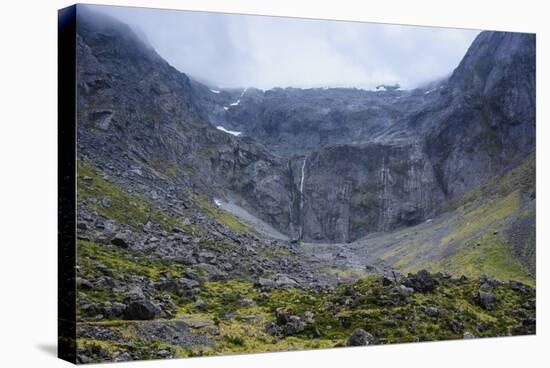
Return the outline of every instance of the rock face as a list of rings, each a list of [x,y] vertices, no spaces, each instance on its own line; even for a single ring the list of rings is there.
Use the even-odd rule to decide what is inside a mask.
[[[426,150],[432,161],[443,190],[449,196],[455,196],[488,178],[500,173],[506,168],[529,154],[535,146],[535,57],[535,36],[531,34],[523,34],[499,32],[482,32],[475,40],[462,61],[450,78],[442,94],[442,106],[447,106],[418,120],[417,125],[430,126],[425,139]]]
[[[379,143],[391,146],[398,142],[419,148],[409,150],[409,157],[400,150],[393,150],[395,156],[389,155],[390,160],[406,163],[421,160],[425,165],[421,172],[435,201],[418,205],[418,191],[412,190],[407,198],[407,185],[418,182],[416,170],[394,184],[390,191],[405,193],[399,199],[404,202],[403,208],[370,207],[367,216],[379,218],[377,223],[371,217],[366,224],[357,223],[349,200],[363,194],[353,177],[364,177],[366,172],[351,172],[366,169],[367,165],[347,164],[345,156],[326,164],[343,165],[343,168],[332,168],[325,176],[306,165],[304,209],[300,213],[300,221],[303,225],[302,236],[303,240],[332,241],[349,241],[370,231],[385,230],[427,219],[429,214],[437,213],[444,204],[486,180],[500,174],[526,157],[535,147],[535,35],[498,32],[482,32],[476,39],[450,78],[423,89],[408,91],[365,91],[350,89],[275,89],[267,91],[246,90],[239,105],[229,109],[221,119],[228,127],[241,131],[266,145],[274,152],[286,157],[304,156],[309,163],[321,158],[327,159],[331,152],[353,151],[340,146],[361,147]],[[308,199],[308,188],[320,189],[328,199],[323,204],[322,195]],[[372,157],[355,155],[357,160],[371,163]],[[327,183],[335,183],[337,188],[326,188]],[[375,191],[371,195],[375,198],[381,196]]]
[[[417,224],[433,214],[444,198],[443,194],[437,183],[432,167],[418,144],[380,144],[329,146],[308,156],[306,160],[304,182],[303,227],[302,240],[327,240],[335,242],[348,242],[372,232],[387,231],[397,227]]]
[[[240,131],[262,143],[276,154],[287,157],[306,155],[322,146],[342,144],[355,144],[364,143],[396,123],[409,107],[409,103],[402,104],[398,101],[412,99],[416,103],[422,102],[422,94],[402,91],[381,91],[377,92],[354,89],[338,88],[321,89],[275,88],[264,92],[249,88],[244,93],[238,106],[232,107],[226,111],[220,123],[232,129]]]

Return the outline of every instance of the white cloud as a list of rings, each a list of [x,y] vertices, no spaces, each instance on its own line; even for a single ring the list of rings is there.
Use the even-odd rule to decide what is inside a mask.
[[[479,31],[470,30],[347,22],[181,11],[174,11],[140,8],[92,6],[119,19],[144,33],[157,52],[179,70],[220,87],[242,87],[251,86],[266,89],[277,86],[312,87],[337,86],[371,88],[382,83],[399,83],[405,88],[413,88],[451,73],[456,66]]]

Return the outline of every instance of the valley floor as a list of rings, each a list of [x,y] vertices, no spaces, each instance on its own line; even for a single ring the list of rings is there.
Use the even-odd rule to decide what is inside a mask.
[[[444,275],[421,272],[405,278],[389,278],[374,274],[356,281],[326,288],[274,287],[266,282],[251,283],[235,280],[202,283],[193,288],[189,295],[181,297],[168,293],[174,299],[174,313],[169,317],[152,320],[136,320],[120,319],[79,322],[78,327],[78,355],[80,363],[165,358],[352,346],[530,334],[535,333],[535,294],[532,288],[517,282],[504,283],[491,279],[453,279]]]

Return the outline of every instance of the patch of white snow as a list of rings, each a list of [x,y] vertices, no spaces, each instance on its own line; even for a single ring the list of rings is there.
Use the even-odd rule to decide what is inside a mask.
[[[231,131],[226,129],[222,126],[216,126],[217,129],[229,134],[236,136],[240,136],[242,133],[243,132]]]

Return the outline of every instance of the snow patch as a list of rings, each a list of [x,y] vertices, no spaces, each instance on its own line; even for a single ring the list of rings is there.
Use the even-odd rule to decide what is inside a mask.
[[[248,88],[245,88],[242,92],[238,100],[232,103],[231,102],[229,106],[229,107],[228,107],[224,106],[224,110],[228,110],[229,108],[230,107],[234,106],[238,106],[240,104],[241,100],[241,99],[244,95]]]
[[[231,131],[226,129],[222,126],[216,126],[217,129],[229,134],[236,136],[240,136],[242,133],[243,132]]]
[[[221,91],[217,90],[210,89],[211,92],[217,94],[221,93],[219,92]]]
[[[217,199],[214,198],[214,202],[218,207],[221,206],[221,202]]]

